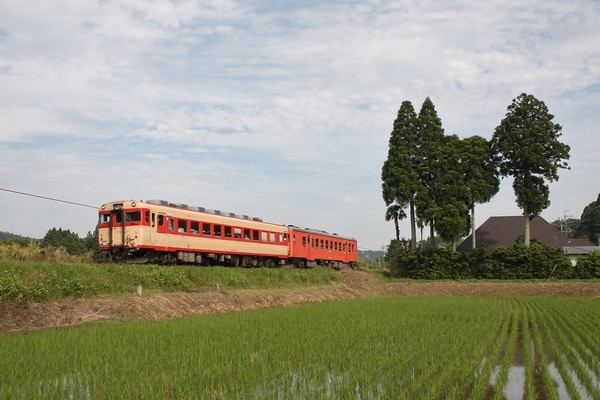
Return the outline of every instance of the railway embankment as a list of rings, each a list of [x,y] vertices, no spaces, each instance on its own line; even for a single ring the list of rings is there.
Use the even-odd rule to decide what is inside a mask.
[[[367,271],[344,270],[335,272],[337,279],[326,284],[322,284],[280,288],[271,287],[246,289],[242,288],[234,289],[216,285],[192,292],[179,291],[171,292],[152,291],[133,294],[115,294],[64,298],[42,302],[29,301],[24,303],[6,302],[0,303],[0,331],[5,333],[57,327],[65,327],[105,321],[122,321],[157,320],[236,312],[266,308],[300,305],[301,304],[386,296],[508,296],[587,297],[600,298],[600,281],[489,282],[471,281],[462,282],[450,281],[439,282],[419,281],[402,281],[382,282],[374,273]]]

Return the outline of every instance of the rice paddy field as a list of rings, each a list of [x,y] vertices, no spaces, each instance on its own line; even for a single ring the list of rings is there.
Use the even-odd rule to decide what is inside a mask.
[[[588,298],[506,297],[388,297],[334,302],[154,322],[100,323],[65,329],[43,330],[0,336],[0,398],[13,399],[49,398],[54,399],[132,398],[137,399],[506,399],[600,399],[600,299]]]

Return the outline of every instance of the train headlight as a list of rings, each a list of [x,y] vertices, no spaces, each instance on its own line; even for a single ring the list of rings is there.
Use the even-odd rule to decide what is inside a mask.
[[[137,206],[136,205],[136,202],[132,202],[131,205],[133,207]]]
[[[102,205],[101,208],[103,211],[105,209],[105,205]]]

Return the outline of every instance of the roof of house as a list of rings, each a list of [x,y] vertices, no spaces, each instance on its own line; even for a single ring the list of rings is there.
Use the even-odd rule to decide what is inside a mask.
[[[478,248],[484,247],[488,250],[492,250],[498,247],[512,247],[515,243],[518,237],[524,234],[524,216],[499,216],[497,217],[491,217],[487,220],[475,231],[476,237],[476,244]],[[532,219],[530,225],[530,231],[531,237],[539,240],[553,247],[558,248],[569,246],[594,246],[588,239],[570,239],[556,228],[541,217],[537,216]],[[472,251],[472,235],[469,235],[457,248],[458,251]]]
[[[567,255],[584,255],[594,251],[600,251],[600,246],[567,246],[563,247],[563,253]]]

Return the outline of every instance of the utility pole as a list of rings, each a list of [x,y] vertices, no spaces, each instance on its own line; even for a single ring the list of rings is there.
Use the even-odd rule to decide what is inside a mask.
[[[570,239],[570,235],[571,229],[569,226],[569,220],[573,219],[573,215],[569,215],[567,213],[571,210],[564,210],[563,217],[561,221],[561,232]]]

